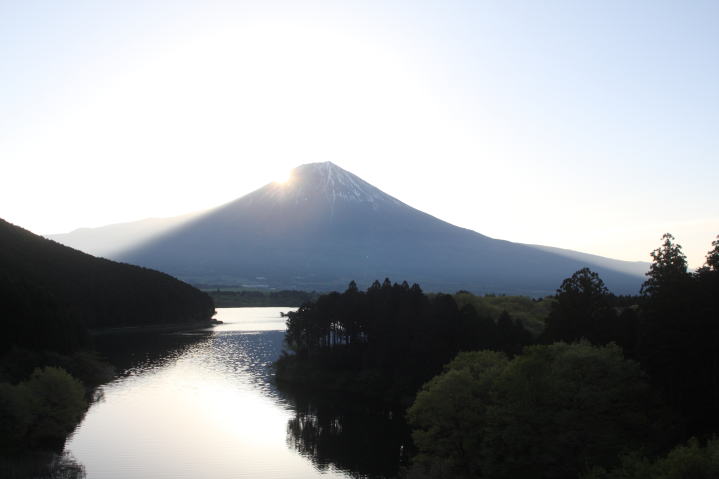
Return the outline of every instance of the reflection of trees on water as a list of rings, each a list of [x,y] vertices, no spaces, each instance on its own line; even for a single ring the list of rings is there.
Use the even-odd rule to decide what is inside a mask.
[[[122,377],[162,367],[166,363],[179,357],[190,348],[210,338],[210,333],[203,331],[188,333],[165,334],[159,333],[148,333],[140,331],[135,333],[119,334],[110,334],[94,338],[95,347],[99,354],[109,362]],[[82,479],[86,477],[85,468],[66,452],[62,453],[67,436],[57,447],[55,451],[46,451],[30,452],[12,458],[0,457],[0,477],[31,477],[35,479]],[[103,401],[103,389],[99,388],[94,391],[92,403]]]
[[[121,375],[125,375],[159,368],[176,359],[190,348],[211,337],[212,333],[208,330],[184,333],[152,333],[142,332],[119,334],[111,334],[95,337],[95,346],[98,352],[112,364]]]
[[[392,477],[397,475],[399,467],[404,464],[409,454],[410,441],[408,429],[404,419],[404,411],[370,406],[360,401],[346,397],[309,395],[307,391],[290,391],[286,386],[282,388],[282,394],[293,406],[296,415],[288,421],[287,432],[288,445],[302,455],[310,458],[318,469],[326,470],[331,466],[337,469],[348,472],[355,477]]]

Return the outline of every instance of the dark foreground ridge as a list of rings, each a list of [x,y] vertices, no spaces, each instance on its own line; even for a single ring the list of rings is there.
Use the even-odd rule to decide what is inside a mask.
[[[215,309],[210,297],[195,288],[164,273],[95,257],[46,239],[0,219],[0,293],[4,334],[0,340],[0,353],[11,346],[72,352],[84,342],[83,336],[88,329],[186,322],[210,321]]]

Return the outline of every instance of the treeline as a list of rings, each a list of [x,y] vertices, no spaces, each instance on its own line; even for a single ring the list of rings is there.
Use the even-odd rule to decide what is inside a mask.
[[[345,390],[382,398],[389,402],[409,404],[419,386],[441,370],[442,366],[460,351],[493,347],[514,354],[533,341],[532,335],[505,311],[495,320],[489,315],[479,315],[470,304],[460,309],[452,296],[444,294],[425,295],[418,285],[398,284],[386,279],[382,284],[376,281],[365,291],[360,291],[353,281],[344,293],[332,293],[320,296],[315,302],[303,304],[297,311],[288,313],[286,345],[293,354],[283,356],[276,364],[277,376],[280,381],[293,381],[327,389]]]
[[[616,307],[614,299],[596,273],[583,269],[564,281],[557,293],[557,300],[547,319],[547,326],[542,338],[543,342],[586,340],[595,345],[615,343],[622,347],[625,356],[639,362],[653,384],[663,395],[682,419],[681,428],[685,436],[719,432],[719,355],[719,239],[713,242],[704,266],[693,273],[688,271],[686,259],[681,248],[670,234],[665,234],[661,247],[652,252],[653,262],[635,306]]]
[[[314,301],[320,296],[318,292],[312,292],[293,290],[269,291],[229,291],[217,289],[211,290],[206,290],[206,292],[213,300],[216,307],[268,307],[277,306],[298,307],[303,304]]]
[[[713,242],[705,266],[694,273],[689,272],[680,246],[667,233],[660,248],[651,253],[654,260],[638,298],[616,298],[610,294],[597,274],[585,268],[565,280],[558,290],[538,345],[529,347],[513,358],[490,350],[461,354],[419,392],[408,416],[419,452],[408,477],[576,478],[710,478],[719,475],[718,444],[710,439],[719,431],[718,391],[719,373],[719,239]]]
[[[693,273],[688,270],[685,256],[671,235],[665,235],[661,247],[652,252],[653,262],[639,297],[612,296],[598,275],[585,267],[563,282],[552,299],[503,300],[509,307],[498,312],[497,305],[462,291],[455,296],[423,294],[418,285],[376,283],[363,293],[352,283],[346,292],[327,295],[289,315],[286,341],[290,353],[277,362],[278,380],[299,380],[315,387],[378,395],[389,401],[413,402],[408,415],[419,452],[407,477],[577,478],[718,477],[717,442],[710,439],[719,431],[719,288],[719,238],[713,242],[705,266]],[[540,307],[546,312],[542,327],[535,328]],[[507,311],[523,311],[521,322]],[[435,376],[420,389],[419,384]]]

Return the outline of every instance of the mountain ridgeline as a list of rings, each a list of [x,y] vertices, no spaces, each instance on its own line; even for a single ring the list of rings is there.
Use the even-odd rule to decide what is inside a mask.
[[[213,302],[205,293],[164,273],[140,267],[97,258],[34,234],[0,219],[0,300],[2,305],[3,331],[0,342],[0,352],[14,346],[37,350],[72,351],[85,346],[87,329],[124,326],[209,321],[214,312]]]
[[[195,284],[240,285],[325,291],[340,290],[352,280],[366,286],[377,278],[391,277],[419,283],[429,291],[455,291],[463,289],[479,293],[505,293],[541,296],[552,293],[561,280],[580,268],[588,266],[600,273],[610,288],[617,293],[636,293],[648,265],[497,240],[448,223],[411,207],[330,162],[301,165],[294,170],[288,183],[271,183],[234,201],[190,218],[186,215],[175,220],[157,220],[148,224],[153,233],[142,233],[137,223],[82,230],[52,237],[62,243],[111,258],[160,270]],[[114,244],[111,252],[107,247],[109,237],[128,236],[124,249]]]

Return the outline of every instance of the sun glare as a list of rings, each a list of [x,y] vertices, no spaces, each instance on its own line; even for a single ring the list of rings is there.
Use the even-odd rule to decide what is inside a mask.
[[[291,170],[287,170],[279,173],[275,176],[274,183],[283,185],[289,182],[291,178]]]

